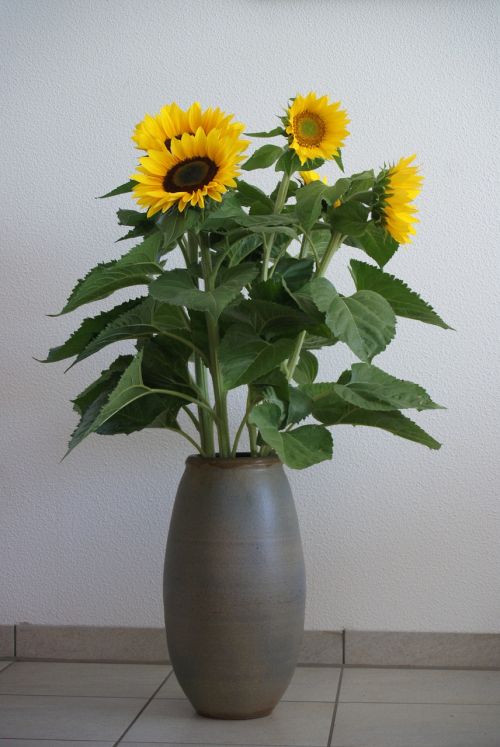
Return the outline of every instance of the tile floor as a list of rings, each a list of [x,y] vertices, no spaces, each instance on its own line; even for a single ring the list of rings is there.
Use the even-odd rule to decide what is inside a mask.
[[[196,715],[180,689],[170,667],[157,665],[19,662],[0,661],[0,747],[32,747],[39,745],[58,747],[154,747],[204,746],[209,747],[464,747],[500,747],[500,671],[369,668],[299,667],[282,701],[269,718],[233,722],[204,719]]]

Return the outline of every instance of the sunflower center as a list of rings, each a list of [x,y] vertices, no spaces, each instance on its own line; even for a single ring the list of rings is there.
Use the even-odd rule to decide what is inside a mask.
[[[163,186],[166,192],[181,192],[179,191],[193,192],[209,183],[214,177],[218,170],[217,166],[209,157],[196,157],[182,161],[167,172],[163,181]]]
[[[315,112],[304,111],[297,115],[294,119],[293,125],[295,137],[299,144],[306,147],[314,147],[320,143],[325,133],[325,126],[323,120]]]

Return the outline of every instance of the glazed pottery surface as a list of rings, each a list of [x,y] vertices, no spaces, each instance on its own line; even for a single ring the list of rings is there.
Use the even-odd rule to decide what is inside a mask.
[[[168,538],[164,574],[164,603],[168,647],[173,668],[181,686],[199,714],[215,718],[235,719],[254,718],[270,713],[288,686],[296,664],[304,627],[305,569],[296,511],[289,484],[280,461],[276,458],[256,458],[241,456],[234,459],[189,458],[176,496]]]

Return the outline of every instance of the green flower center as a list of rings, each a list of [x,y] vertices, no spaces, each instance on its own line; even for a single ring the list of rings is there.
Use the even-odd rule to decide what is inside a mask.
[[[217,166],[209,157],[196,157],[182,161],[167,172],[163,181],[163,186],[166,192],[193,192],[207,185],[214,177],[218,170]]]
[[[294,133],[296,139],[301,146],[312,147],[319,145],[321,142],[325,133],[325,126],[323,120],[316,113],[305,111],[295,117],[293,125]]]

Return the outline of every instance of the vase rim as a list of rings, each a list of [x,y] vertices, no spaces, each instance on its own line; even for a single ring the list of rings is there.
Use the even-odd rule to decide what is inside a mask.
[[[281,464],[281,460],[276,455],[268,456],[253,456],[248,452],[238,452],[235,457],[226,457],[222,458],[218,456],[212,457],[206,457],[194,454],[187,457],[186,462],[187,465],[196,467],[207,466],[221,468],[261,467],[266,467]]]

